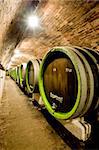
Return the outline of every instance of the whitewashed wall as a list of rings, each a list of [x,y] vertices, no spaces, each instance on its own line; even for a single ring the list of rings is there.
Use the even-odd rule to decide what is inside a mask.
[[[5,71],[1,70],[0,71],[0,103],[1,105],[1,100],[3,92],[4,87],[5,75],[6,74]]]

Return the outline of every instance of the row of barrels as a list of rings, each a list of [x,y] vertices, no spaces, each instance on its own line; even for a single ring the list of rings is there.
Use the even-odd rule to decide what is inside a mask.
[[[40,62],[42,61],[35,59],[31,60],[30,60],[26,63],[21,64],[18,66],[9,70],[9,74],[11,77],[18,85],[28,96],[32,94],[32,93],[37,91],[38,93],[38,75],[40,66]]]
[[[91,112],[99,109],[99,52],[95,50],[95,51],[88,48],[84,48],[73,46],[67,46],[63,47],[55,47],[48,51],[46,55],[43,57],[42,61],[35,59],[36,60],[31,60],[26,64],[22,64],[19,66],[8,71],[10,75],[19,85],[23,89],[29,93],[37,92],[39,91],[45,106],[51,115],[52,115],[56,118],[61,119],[72,119],[77,117],[81,117],[87,115]]]

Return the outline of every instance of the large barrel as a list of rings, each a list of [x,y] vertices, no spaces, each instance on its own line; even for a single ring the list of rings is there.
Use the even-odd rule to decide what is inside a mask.
[[[99,91],[99,85],[98,81],[98,86],[96,86],[96,82],[98,74],[96,65],[95,65],[94,61],[88,54],[87,58],[82,52],[83,50],[85,54],[86,53],[83,48],[81,51],[80,48],[66,47],[56,47],[52,49],[51,49],[45,56],[41,64],[39,78],[39,85],[40,93],[47,109],[53,116],[59,119],[66,119],[73,118],[85,115],[89,110],[93,103],[93,101],[96,96],[97,99],[97,93],[96,95],[95,89],[96,87]],[[97,101],[96,99],[95,101],[94,108],[95,108]],[[91,59],[89,63],[89,60],[86,59]],[[92,57],[91,53],[90,54]]]
[[[35,59],[33,60],[29,60],[28,64],[27,62],[26,71],[25,81],[26,79],[25,83],[26,81],[26,87],[27,93],[39,92],[38,91],[38,76],[40,65],[40,60]]]
[[[28,64],[24,63],[20,65],[19,68],[19,85],[23,90],[24,86],[24,84],[25,80],[24,82],[25,78],[26,70],[26,65]]]
[[[75,49],[76,49],[82,53],[85,57],[89,63],[91,67],[94,78],[94,96],[92,104],[89,110],[90,111],[97,108],[99,105],[99,53],[96,51],[89,48],[86,48],[82,49],[82,48],[76,46]]]
[[[84,49],[91,53],[94,57],[95,61],[93,62],[95,62],[98,74],[98,83],[96,79],[97,89],[98,90],[95,89],[97,97],[98,97],[98,100],[95,108],[98,108],[99,106],[99,83],[98,85],[99,81],[99,51],[91,49],[87,47],[84,47]],[[91,57],[92,57],[92,56],[91,55]]]

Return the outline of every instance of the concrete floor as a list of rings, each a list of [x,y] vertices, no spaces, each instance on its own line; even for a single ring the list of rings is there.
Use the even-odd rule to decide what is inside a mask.
[[[28,97],[25,96],[18,87],[13,80],[12,80],[8,77],[6,77],[4,90],[3,93],[3,98],[1,99],[0,112],[0,150],[70,150],[71,148],[62,141],[62,140],[55,132],[47,122],[44,117],[38,110],[34,109],[31,103],[31,102],[28,101]]]

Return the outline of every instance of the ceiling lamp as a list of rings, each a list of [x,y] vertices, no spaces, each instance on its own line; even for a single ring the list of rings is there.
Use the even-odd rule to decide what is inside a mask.
[[[39,18],[35,15],[30,15],[29,17],[28,15],[27,22],[28,26],[33,29],[39,26]]]
[[[21,57],[22,56],[22,52],[18,49],[15,49],[13,57],[16,58],[17,57]]]

